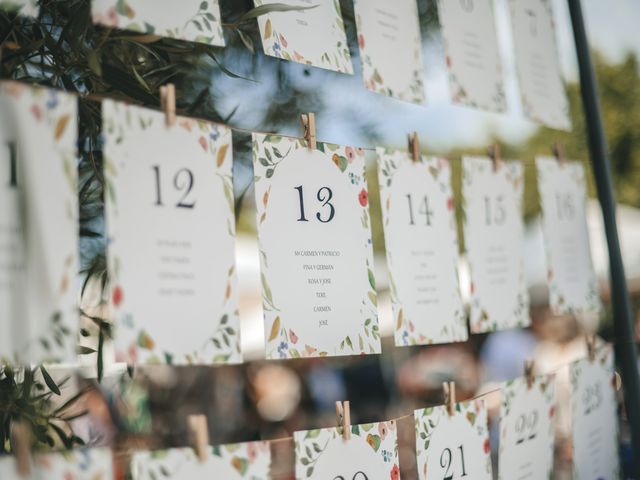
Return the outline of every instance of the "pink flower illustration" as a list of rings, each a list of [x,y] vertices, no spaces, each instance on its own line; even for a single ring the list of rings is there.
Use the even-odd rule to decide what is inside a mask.
[[[361,206],[363,207],[367,206],[368,202],[368,192],[363,188],[359,194],[358,199]]]

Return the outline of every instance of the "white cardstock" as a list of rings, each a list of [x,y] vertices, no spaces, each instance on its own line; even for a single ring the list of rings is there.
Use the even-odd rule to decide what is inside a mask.
[[[17,12],[21,15],[29,16],[33,17],[37,17],[39,14],[38,0],[0,0],[0,10],[5,10],[11,12]]]
[[[364,174],[364,150],[325,143],[310,151],[305,140],[273,135],[253,134],[253,151],[258,235],[260,254],[267,358],[290,358],[380,353],[380,339],[378,323],[367,186]]]
[[[555,378],[550,375],[533,377],[530,387],[526,378],[520,378],[507,382],[502,390],[502,402],[500,412],[500,438],[498,480],[524,480],[553,478],[555,431]]]
[[[466,341],[468,337],[466,315],[460,294],[457,265],[458,261],[458,246],[455,216],[455,205],[451,184],[451,172],[449,162],[442,158],[422,157],[416,163],[406,151],[377,148],[377,159],[387,260],[390,276],[390,287],[393,309],[395,340],[396,346],[417,345]]]
[[[219,0],[181,0],[177,2],[164,0],[150,2],[146,0],[91,0],[93,23],[113,28],[190,41],[216,46],[225,46],[219,4]]]
[[[371,91],[415,103],[422,104],[425,100],[423,78],[422,45],[417,5],[416,0],[397,0],[393,2],[386,0],[354,0],[354,6],[364,86]]]
[[[490,158],[464,157],[463,162],[463,178],[462,185],[465,241],[471,277],[470,329],[472,333],[480,333],[515,327],[524,327],[530,325],[528,292],[526,286],[524,268],[524,232],[522,214],[522,203],[524,184],[523,168],[521,163],[516,161],[502,162],[495,166]]]
[[[271,457],[270,446],[268,442],[248,442],[210,447],[206,460],[200,461],[193,448],[174,448],[166,450],[152,451],[140,451],[133,454],[131,465],[132,480],[185,480],[208,479],[241,480],[267,480],[271,478],[270,473]]]
[[[452,102],[459,104],[499,112],[506,111],[506,101],[503,77],[499,54],[493,5],[493,0],[438,0],[438,12],[442,32],[446,63],[448,70]]]
[[[232,182],[232,158],[231,131],[227,127],[203,121],[179,117],[174,126],[167,126],[163,113],[107,100],[102,104],[105,141],[106,223],[109,240],[108,254],[117,359],[131,363],[236,363],[240,361],[235,258],[235,221]]]
[[[606,345],[596,351],[595,360],[583,359],[570,365],[570,376],[572,391],[572,426],[574,479],[579,480],[591,479],[616,480],[620,478],[618,447],[618,426],[613,347]]]
[[[302,8],[303,9],[267,13],[257,18],[261,38],[265,55],[349,74],[353,74],[353,68],[345,32],[339,1],[335,0],[254,0],[256,7],[278,3]]]
[[[490,452],[487,411],[483,400],[473,400],[455,404],[451,416],[445,406],[432,407],[414,411],[416,431],[416,448],[418,476],[420,480],[441,480],[445,478],[460,479],[489,480],[493,479]]]
[[[74,285],[78,269],[78,248],[77,131],[77,102],[74,96],[53,90],[11,82],[0,82],[0,324],[1,328],[0,355],[21,363],[34,363],[75,360],[76,336],[79,316]]]
[[[553,312],[557,314],[587,312],[598,312],[601,307],[598,291],[598,284],[592,261],[588,229],[586,219],[586,184],[584,168],[580,162],[565,162],[561,164],[554,157],[537,157],[536,162],[539,193],[542,211],[542,225],[547,263],[547,276],[549,288],[549,302]]]
[[[107,448],[83,448],[66,451],[62,453],[39,453],[34,456],[30,468],[30,473],[26,476],[20,476],[17,471],[18,466],[14,456],[5,456],[0,459],[0,477],[4,480],[104,480],[110,480],[114,478],[112,454],[111,450]]]
[[[556,129],[571,130],[571,121],[569,113],[569,103],[562,77],[556,43],[552,6],[550,0],[509,0],[515,53],[516,69],[520,87],[522,105],[525,116],[532,120]]]
[[[351,437],[347,440],[343,439],[342,428],[329,428],[295,432],[294,437],[296,461],[295,466],[296,480],[354,479],[359,480],[400,480],[396,421],[391,421],[350,426]]]

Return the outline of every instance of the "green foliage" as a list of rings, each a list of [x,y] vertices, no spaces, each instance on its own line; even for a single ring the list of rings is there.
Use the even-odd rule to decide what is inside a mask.
[[[60,406],[54,407],[52,400],[54,395],[59,396],[61,387],[68,379],[57,384],[43,366],[30,369],[21,369],[15,370],[9,365],[4,365],[0,370],[0,410],[1,414],[0,435],[0,453],[7,453],[13,451],[10,441],[11,423],[16,422],[21,422],[27,425],[32,433],[33,448],[38,449],[55,446],[59,442],[67,448],[83,444],[83,440],[72,434],[68,426],[68,422],[86,413],[75,408],[77,401],[85,392],[81,391]]]

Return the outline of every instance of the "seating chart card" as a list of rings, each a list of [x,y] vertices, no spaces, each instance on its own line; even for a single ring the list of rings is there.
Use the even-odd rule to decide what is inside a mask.
[[[246,443],[230,444],[211,447],[205,461],[200,461],[193,448],[175,448],[157,451],[139,451],[133,454],[131,465],[132,480],[179,480],[212,479],[216,478],[228,480],[270,480],[270,471],[271,457],[270,446],[268,442],[248,442]]]
[[[553,157],[537,157],[536,162],[539,193],[542,211],[542,225],[547,261],[547,275],[549,287],[549,302],[554,313],[558,314],[584,312],[597,312],[601,307],[598,290],[598,283],[593,267],[586,216],[586,184],[584,168],[580,162],[566,162],[561,164]]]
[[[378,169],[383,222],[395,329],[395,345],[400,346],[466,341],[468,337],[466,315],[460,294],[457,265],[458,259],[458,247],[450,165],[446,159],[422,157],[416,163],[406,151],[378,148]]]
[[[521,100],[525,116],[532,120],[556,129],[571,130],[569,104],[561,72],[557,49],[551,0],[509,0],[515,53],[516,69],[521,91]]]
[[[175,125],[167,127],[163,113],[106,100],[103,104],[103,119],[105,142],[106,222],[109,240],[108,262],[111,284],[111,301],[116,329],[115,342],[117,359],[131,363],[236,363],[240,361],[235,260],[235,225],[232,171],[231,131],[228,127],[198,120],[178,117]]]
[[[0,333],[0,356],[22,363],[32,364],[52,361],[72,361],[76,359],[75,348],[79,316],[74,285],[78,269],[78,199],[76,162],[77,156],[77,102],[74,96],[49,89],[11,82],[0,82]]]
[[[0,457],[0,478],[7,480],[17,479],[24,480],[110,480],[114,478],[111,449],[105,448],[82,448],[56,453],[39,453],[34,456],[30,474],[25,477],[19,476],[17,472],[17,463],[14,456],[8,456]]]
[[[380,353],[380,337],[377,317],[375,285],[367,186],[364,174],[364,150],[325,143],[310,151],[305,140],[279,136],[253,133],[253,150],[258,237],[259,241],[267,358],[289,358]]]
[[[507,382],[502,391],[502,401],[500,413],[500,438],[498,479],[504,480],[546,479],[553,478],[555,430],[555,381],[552,375],[533,377],[530,387],[526,377]]]
[[[277,3],[290,5],[301,9],[268,13],[257,18],[259,28],[265,54],[274,57],[349,74],[353,74],[353,68],[345,32],[339,1],[329,0],[319,0],[315,1],[305,0],[254,0],[256,7]]]
[[[583,359],[570,365],[570,376],[572,391],[572,426],[573,448],[574,479],[620,479],[618,448],[618,430],[617,407],[615,387],[614,355],[611,345],[605,345],[596,351],[595,360]]]
[[[169,1],[151,2],[144,0],[91,0],[93,22],[109,27],[196,42],[217,46],[225,46],[219,4],[219,0],[182,0],[178,3]]]
[[[417,5],[416,0],[398,0],[391,2],[384,0],[355,0],[354,6],[363,77],[365,86],[368,90],[411,102],[421,104],[425,101],[423,78],[422,45]]]
[[[0,0],[0,10],[3,10],[11,12],[17,12],[22,15],[34,17],[37,17],[39,13],[38,0]]]
[[[434,480],[468,478],[476,480],[492,480],[492,474],[487,411],[483,400],[472,400],[455,404],[453,412],[451,416],[445,406],[431,407],[415,411],[417,467],[419,480]]]
[[[480,333],[515,327],[524,327],[530,324],[529,301],[524,272],[524,233],[522,215],[523,179],[523,166],[518,161],[502,162],[496,167],[490,158],[466,157],[463,161],[463,178],[462,185],[465,241],[471,277],[470,326],[471,333]]]
[[[294,432],[296,462],[295,467],[296,480],[354,479],[381,480],[400,480],[397,432],[397,422],[393,421],[356,425],[351,426],[351,437],[347,440],[343,439],[342,428],[328,428]]]
[[[443,42],[449,76],[452,102],[459,104],[499,112],[506,111],[506,101],[501,64],[499,55],[493,4],[493,0],[438,0],[438,13],[442,30]]]

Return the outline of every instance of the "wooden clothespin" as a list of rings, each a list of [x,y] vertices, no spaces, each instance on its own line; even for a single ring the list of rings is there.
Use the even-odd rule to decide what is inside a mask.
[[[596,335],[594,334],[588,334],[586,337],[586,341],[588,357],[589,361],[593,362],[595,360],[596,348]]]
[[[447,411],[450,416],[454,414],[454,410],[456,401],[455,382],[451,381],[449,382],[443,382],[444,401]]]
[[[17,472],[20,477],[27,477],[30,473],[30,445],[31,445],[29,428],[23,422],[11,422],[11,442],[17,465]]]
[[[310,113],[300,115],[303,128],[304,136],[305,140],[307,141],[309,150],[316,150],[317,146],[316,127],[315,122],[315,114],[310,112]]]
[[[527,381],[527,386],[530,390],[532,388],[534,380],[534,370],[535,362],[532,360],[525,360],[524,365],[524,371]]]
[[[342,428],[343,439],[348,441],[351,437],[351,431],[350,408],[350,402],[348,401],[341,402],[336,400],[336,413],[338,421],[338,426]]]
[[[174,125],[176,121],[176,100],[175,87],[173,83],[169,83],[165,85],[160,87],[160,95],[161,109],[165,112],[165,117],[166,125],[170,127]]]
[[[419,139],[415,131],[411,134],[407,134],[408,140],[408,149],[411,155],[414,162],[420,161],[420,146]]]
[[[566,162],[566,158],[563,145],[559,142],[555,142],[552,146],[552,150],[553,154],[556,158],[559,164],[563,167]]]
[[[205,415],[200,414],[198,415],[189,415],[187,419],[189,435],[191,444],[195,450],[200,462],[204,462],[208,458],[209,442],[207,419]]]
[[[493,168],[496,172],[502,166],[501,149],[500,144],[496,142],[491,146],[487,150],[489,156],[493,161]]]

